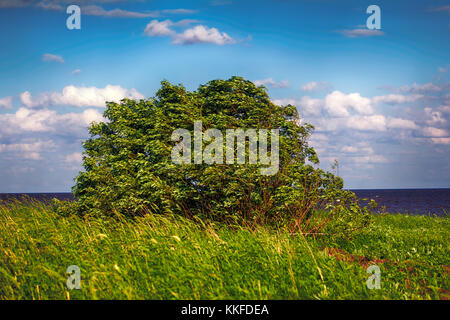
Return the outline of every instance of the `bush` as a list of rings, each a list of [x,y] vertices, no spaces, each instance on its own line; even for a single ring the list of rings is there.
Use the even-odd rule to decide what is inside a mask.
[[[305,233],[319,233],[331,221],[342,234],[367,223],[367,209],[360,208],[354,194],[343,189],[343,182],[341,178],[317,168],[319,161],[314,149],[307,144],[313,128],[310,124],[300,125],[298,110],[292,105],[278,106],[271,102],[265,88],[256,86],[251,82],[239,77],[233,77],[228,80],[215,80],[199,87],[197,91],[189,92],[182,86],[163,81],[161,87],[154,98],[137,101],[125,99],[120,103],[108,103],[104,115],[108,122],[94,123],[88,128],[91,136],[84,144],[84,171],[79,173],[73,190],[77,203],[58,205],[58,211],[68,213],[133,216],[147,214],[178,214],[190,217],[251,225],[267,224]],[[171,140],[172,131],[181,128],[193,131],[195,121],[202,121],[202,131],[213,127],[224,133],[226,129],[244,128],[267,129],[279,128],[279,171],[273,175],[262,175],[259,169],[265,166],[260,164],[174,164],[171,158],[171,150],[178,142]]]

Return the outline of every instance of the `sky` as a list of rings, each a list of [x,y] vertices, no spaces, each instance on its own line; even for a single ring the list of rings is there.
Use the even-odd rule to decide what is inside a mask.
[[[241,76],[267,88],[272,101],[280,105],[292,104],[298,108],[302,121],[316,126],[310,140],[319,155],[321,168],[330,170],[334,159],[339,160],[339,174],[344,180],[345,188],[450,188],[450,1],[437,0],[415,1],[252,0],[155,1],[86,0],[82,1],[0,0],[0,192],[68,192],[74,184],[74,178],[82,168],[82,141],[89,137],[87,129],[91,121],[102,121],[106,101],[118,101],[125,97],[137,99],[153,97],[164,79],[193,91],[210,80]],[[70,15],[65,11],[71,3],[81,7],[80,29],[68,29],[66,22]],[[366,23],[371,14],[365,11],[371,4],[380,7],[380,29],[369,29]]]

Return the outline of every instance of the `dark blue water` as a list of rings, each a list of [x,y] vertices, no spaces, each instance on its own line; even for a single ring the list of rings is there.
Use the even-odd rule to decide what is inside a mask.
[[[364,198],[373,199],[378,203],[380,207],[385,206],[386,212],[393,213],[405,213],[425,215],[444,215],[450,213],[450,188],[448,189],[376,189],[352,190],[359,198],[364,199]],[[73,195],[70,193],[8,193],[0,193],[0,200],[13,199],[21,199],[27,197],[41,201],[47,202],[54,198],[62,200],[73,200]],[[361,202],[364,203],[363,199]]]
[[[44,202],[49,202],[54,198],[61,200],[65,200],[69,201],[74,199],[73,194],[71,193],[0,193],[0,200],[12,200],[17,199],[22,201],[33,200],[38,200]]]
[[[393,213],[405,213],[425,215],[437,215],[442,216],[446,214],[450,214],[450,188],[446,189],[375,189],[351,190],[360,198],[366,198],[373,199],[381,206],[386,206],[386,212]]]

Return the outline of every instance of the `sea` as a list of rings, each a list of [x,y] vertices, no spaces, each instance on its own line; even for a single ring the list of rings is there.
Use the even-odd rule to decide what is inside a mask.
[[[369,199],[373,199],[379,204],[379,210],[384,209],[385,212],[392,213],[444,216],[450,214],[450,188],[442,188],[438,189],[355,189],[351,190],[357,195],[363,205],[367,203]],[[29,198],[45,202],[49,202],[53,198],[70,201],[74,200],[72,193],[0,193],[0,200],[8,200]]]

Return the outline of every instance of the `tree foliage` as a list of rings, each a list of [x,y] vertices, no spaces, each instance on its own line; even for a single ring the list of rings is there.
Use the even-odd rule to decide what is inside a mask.
[[[215,80],[201,86],[195,91],[188,91],[181,85],[174,85],[166,81],[161,81],[161,87],[154,98],[138,101],[125,99],[120,103],[108,103],[104,115],[106,122],[94,123],[89,127],[90,138],[84,142],[84,171],[79,173],[73,191],[78,201],[71,204],[60,204],[59,210],[63,212],[77,212],[81,214],[112,215],[117,214],[131,216],[146,214],[164,214],[173,213],[191,217],[252,225],[265,224],[288,227],[294,231],[317,233],[334,224],[334,230],[344,233],[367,222],[367,209],[360,208],[353,193],[343,189],[343,182],[341,178],[318,168],[319,160],[314,150],[308,143],[313,127],[307,124],[301,125],[297,110],[293,105],[279,106],[272,103],[264,87],[257,87],[251,82],[240,77],[233,77],[228,80]],[[171,158],[171,151],[176,142],[170,140],[174,129],[183,128],[193,131],[195,121],[202,121],[203,129],[216,128],[225,133],[226,129],[241,128],[270,129],[279,128],[280,144],[279,169],[275,175],[260,175],[261,164],[174,164]]]

